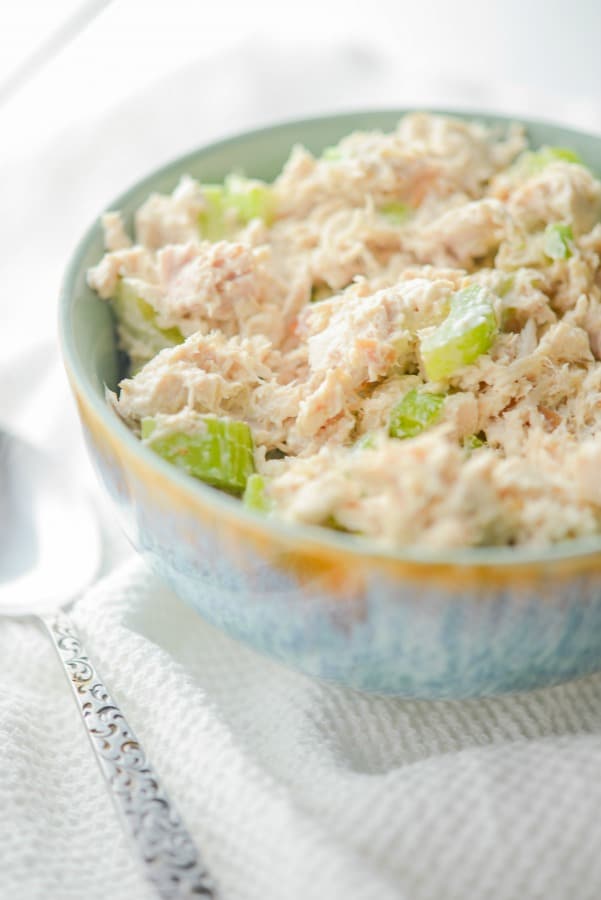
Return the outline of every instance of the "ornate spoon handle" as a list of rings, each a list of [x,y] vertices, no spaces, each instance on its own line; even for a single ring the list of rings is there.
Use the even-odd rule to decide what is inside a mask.
[[[86,654],[72,622],[64,613],[40,617],[49,632],[71,685],[95,753],[127,832],[132,839],[147,877],[163,900],[181,900],[185,898],[216,898],[215,889],[191,837],[182,822],[119,707],[111,697]]]

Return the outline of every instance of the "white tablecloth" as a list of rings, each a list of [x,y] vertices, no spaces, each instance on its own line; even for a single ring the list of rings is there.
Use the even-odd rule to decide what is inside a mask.
[[[339,108],[430,103],[545,111],[544,100],[513,89],[415,79],[391,58],[358,46],[292,48],[248,45],[169,77],[133,101],[95,118],[92,109],[83,113],[80,124],[2,168],[1,196],[6,213],[0,222],[3,289],[0,301],[4,353],[0,361],[0,423],[8,424],[62,459],[93,493],[105,528],[107,576],[76,604],[75,615],[90,652],[128,716],[196,838],[226,900],[338,900],[344,898],[432,900],[599,898],[601,889],[601,676],[520,697],[449,703],[373,698],[317,683],[265,659],[220,634],[191,612],[132,556],[91,476],[54,342],[55,300],[60,272],[81,230],[107,200],[147,169],[196,144],[270,120]],[[0,620],[0,899],[5,900],[128,900],[151,897],[130,855],[63,676],[46,637],[32,622]],[[576,109],[583,125],[600,126],[594,110]],[[550,116],[574,119],[574,110],[547,107]]]

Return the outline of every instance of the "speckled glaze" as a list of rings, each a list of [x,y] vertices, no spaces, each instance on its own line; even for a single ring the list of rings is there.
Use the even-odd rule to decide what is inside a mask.
[[[239,502],[187,477],[143,447],[106,406],[104,386],[115,387],[120,373],[110,308],[86,287],[85,273],[102,255],[102,234],[97,222],[84,237],[70,263],[61,296],[60,330],[64,356],[92,458],[129,539],[170,586],[202,616],[235,637],[307,673],[367,691],[425,698],[456,698],[522,690],[552,684],[601,669],[601,538],[565,543],[543,552],[508,549],[476,549],[444,554],[388,553],[375,550],[351,536],[262,519],[244,510]],[[206,181],[217,181],[233,169],[270,180],[279,171],[293,143],[302,142],[316,153],[354,129],[392,129],[403,110],[340,115],[286,124],[247,134],[198,150],[144,179],[107,208],[123,210],[131,223],[132,212],[152,190],[170,191],[185,171]],[[601,139],[534,121],[527,126],[534,147],[546,143],[573,147],[593,169],[601,170]],[[503,118],[464,112],[465,117],[504,124]]]

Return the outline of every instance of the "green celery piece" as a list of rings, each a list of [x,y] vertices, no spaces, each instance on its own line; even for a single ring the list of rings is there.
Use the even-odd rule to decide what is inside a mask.
[[[410,206],[401,202],[393,202],[379,209],[380,214],[384,216],[391,224],[396,225],[404,224],[410,216],[412,211]]]
[[[465,437],[463,441],[463,446],[467,451],[472,452],[485,446],[486,446],[486,441],[485,436],[481,437],[477,434],[473,434]],[[480,434],[484,434],[481,431]]]
[[[316,285],[311,288],[310,303],[316,303],[322,300],[327,299],[333,296],[332,290],[326,285]]]
[[[228,212],[233,211],[239,224],[245,225],[255,218],[259,218],[270,225],[274,217],[274,202],[273,193],[270,186],[263,182],[255,179],[249,179],[239,175],[228,175],[224,185],[207,184],[201,186],[207,208],[199,214],[198,222],[201,236],[212,241],[217,241],[228,237],[231,233],[231,222],[228,222]]]
[[[566,259],[572,256],[572,252],[570,244],[573,240],[573,232],[570,225],[561,223],[556,223],[547,225],[544,235],[544,252],[547,257],[556,260],[561,260]]]
[[[184,337],[177,327],[161,328],[156,324],[156,312],[152,306],[137,295],[136,286],[127,278],[120,278],[114,295],[111,302],[120,325],[125,335],[134,341],[146,344],[150,351],[149,358],[168,346],[174,346],[184,341]]]
[[[553,160],[561,160],[575,164],[582,164],[582,160],[579,154],[575,151],[569,148],[555,147],[545,147],[545,154]]]
[[[497,290],[498,296],[502,298],[506,296],[513,288],[515,283],[515,278],[512,274],[503,278],[499,284]]]
[[[246,507],[254,511],[262,513],[267,513],[271,511],[272,507],[272,503],[265,490],[265,479],[259,473],[253,473],[248,478],[243,497],[243,502]]]
[[[376,432],[372,431],[364,434],[355,442],[353,449],[358,450],[375,449],[377,442],[377,436]]]
[[[246,224],[257,217],[269,225],[274,219],[274,199],[271,187],[264,182],[256,179],[249,179],[239,175],[232,174],[225,179],[225,202],[227,207],[235,210],[239,221]]]
[[[329,515],[322,523],[321,522],[322,526],[335,531],[350,534],[359,532],[352,532],[338,521],[334,515]]]
[[[336,161],[341,159],[342,155],[339,146],[335,145],[325,147],[322,153],[321,158],[328,161]]]
[[[182,343],[184,338],[180,330],[175,326],[168,328],[161,328],[156,325],[156,312],[152,306],[141,298],[137,298],[137,302],[141,313],[145,321],[149,323],[162,335],[168,340],[174,344]]]
[[[254,471],[253,439],[247,423],[207,416],[203,420],[203,429],[195,433],[173,432],[153,437],[156,431],[156,421],[151,418],[143,419],[141,425],[142,440],[156,453],[185,472],[211,485],[239,495],[245,488],[249,477]]]
[[[491,347],[498,330],[494,309],[494,295],[483,286],[473,285],[456,292],[451,298],[450,311],[446,319],[432,332],[421,339],[420,344],[421,355],[427,378],[431,381],[439,381],[447,378],[459,369],[473,362]]]
[[[446,397],[441,394],[419,392],[414,389],[407,393],[399,403],[392,409],[389,424],[389,435],[394,438],[408,438],[416,436],[435,423],[439,419]]]
[[[154,418],[150,417],[146,417],[141,420],[141,440],[147,440],[155,432],[156,428],[156,422]]]
[[[576,164],[582,164],[582,160],[576,152],[568,148],[548,146],[544,146],[536,151],[527,151],[520,156],[516,164],[520,170],[529,176],[537,174],[543,170],[546,166],[553,162],[560,161]]]
[[[225,219],[225,193],[224,188],[220,185],[210,184],[202,185],[202,190],[206,205],[206,209],[199,214],[198,222],[202,237],[212,241],[217,241],[225,237],[227,231]]]

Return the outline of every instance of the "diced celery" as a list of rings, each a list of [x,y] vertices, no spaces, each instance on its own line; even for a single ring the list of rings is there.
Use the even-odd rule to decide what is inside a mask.
[[[151,417],[146,417],[141,420],[141,440],[147,440],[153,434],[156,429],[156,420]]]
[[[571,244],[573,240],[573,232],[570,225],[561,223],[554,223],[547,226],[545,230],[544,239],[544,251],[545,255],[552,259],[557,260],[567,259],[572,255]]]
[[[463,448],[470,452],[486,446],[486,439],[484,434],[481,431],[480,434],[474,434],[466,436],[463,441]]]
[[[339,146],[335,145],[331,146],[328,146],[323,149],[321,158],[325,160],[332,161],[336,161],[340,159],[342,155]]]
[[[158,332],[168,340],[174,344],[183,342],[184,338],[181,332],[177,327],[161,328],[156,325],[156,312],[152,306],[141,298],[137,298],[137,302],[141,313],[144,320],[156,328]]]
[[[422,392],[413,389],[407,393],[403,399],[391,411],[389,426],[389,436],[396,438],[408,438],[416,436],[435,423],[439,419],[445,400],[446,395]]]
[[[157,354],[160,350],[183,342],[184,338],[180,330],[176,327],[166,328],[160,328],[156,321],[157,317],[154,308],[138,295],[136,285],[129,278],[120,278],[117,287],[115,294],[111,301],[113,307],[125,339],[143,345],[148,348],[148,359]]]
[[[256,473],[252,473],[248,478],[243,497],[243,502],[246,507],[257,512],[268,513],[272,507],[272,503],[265,490],[265,482],[264,477]]]
[[[354,533],[358,534],[358,532],[352,532],[347,528],[339,522],[335,515],[330,515],[321,523],[323,527],[330,528],[328,529],[349,534]]]
[[[548,146],[543,146],[537,151],[528,151],[522,154],[517,161],[516,165],[520,171],[529,176],[537,174],[552,162],[561,161],[576,164],[583,164],[580,156],[574,151],[568,148]]]
[[[202,429],[191,433],[174,431],[156,434],[157,428],[155,420],[151,418],[143,419],[141,425],[142,438],[149,447],[159,455],[187,473],[209,484],[234,493],[241,493],[245,488],[249,477],[254,471],[253,439],[250,429],[246,423],[207,416],[202,418]]]
[[[332,296],[332,290],[326,285],[316,285],[312,287],[310,299],[310,303],[315,303],[328,298]]]
[[[442,324],[421,339],[420,348],[424,369],[429,380],[437,381],[447,378],[460,368],[470,364],[491,347],[498,329],[494,308],[494,295],[483,286],[473,285],[456,292],[451,298],[450,312]]]
[[[380,208],[379,210],[380,214],[386,218],[392,225],[399,225],[405,223],[410,216],[412,211],[410,206],[401,202],[394,202]]]
[[[226,236],[225,207],[225,193],[224,188],[220,185],[207,184],[202,186],[203,196],[205,200],[206,207],[204,211],[199,214],[199,226],[202,236],[209,240],[214,241],[220,240]]]
[[[201,235],[209,240],[215,241],[228,237],[233,224],[228,214],[231,213],[239,225],[245,225],[255,218],[259,218],[269,225],[274,219],[274,199],[270,186],[263,182],[255,179],[249,179],[239,175],[230,175],[226,178],[224,186],[208,184],[202,186],[206,207],[199,215],[198,221]]]
[[[502,277],[496,289],[498,296],[502,298],[506,296],[513,288],[515,283],[515,277],[512,275],[507,275],[509,276]]]
[[[273,221],[274,213],[274,202],[273,193],[269,185],[256,179],[250,179],[237,175],[231,175],[226,178],[225,185],[225,201],[228,208],[234,209],[240,222],[246,224],[256,218],[262,219],[267,225]]]
[[[569,148],[553,147],[547,147],[546,150],[547,155],[553,160],[561,160],[575,164],[582,164],[582,160],[579,154],[575,151]]]
[[[581,161],[580,155],[570,148],[549,146],[544,146],[534,154],[540,162],[544,165],[554,161],[563,161],[580,165]]]
[[[357,450],[374,449],[377,444],[377,433],[372,431],[364,434],[355,442],[353,449]]]

